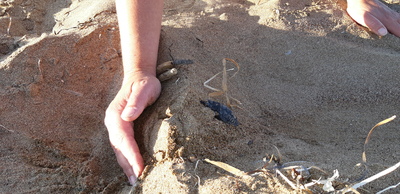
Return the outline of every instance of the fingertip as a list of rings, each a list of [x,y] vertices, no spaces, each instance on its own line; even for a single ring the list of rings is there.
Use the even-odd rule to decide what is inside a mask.
[[[137,180],[137,176],[136,175],[132,175],[128,177],[128,179],[131,185],[134,186],[135,186]]]
[[[383,27],[379,29],[377,33],[379,36],[383,36],[387,35],[388,32],[386,28]]]

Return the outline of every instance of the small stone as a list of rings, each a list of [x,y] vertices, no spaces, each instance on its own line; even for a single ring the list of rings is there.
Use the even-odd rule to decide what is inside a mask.
[[[188,159],[189,161],[193,163],[198,161],[198,158],[197,157],[192,155],[193,156],[189,156]]]
[[[164,155],[166,155],[162,152],[158,152],[154,154],[154,158],[155,158],[157,162],[161,162],[164,158]]]

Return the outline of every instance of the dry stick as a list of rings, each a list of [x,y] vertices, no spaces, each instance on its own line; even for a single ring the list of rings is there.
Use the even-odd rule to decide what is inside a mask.
[[[39,57],[38,62],[38,67],[40,74],[41,81],[43,81],[44,80],[44,76],[41,63],[41,59]]]
[[[283,172],[282,174],[277,168],[276,171],[289,185],[293,188],[291,189],[297,190],[298,189],[296,185],[292,182],[284,175],[283,176]]]
[[[234,74],[235,75],[233,75],[228,79],[232,78],[239,72],[240,68],[239,64],[235,61],[234,60],[229,58],[224,58],[227,60],[231,62],[236,66],[237,70]]]
[[[226,58],[222,60],[223,64],[223,71],[222,78],[223,76],[222,83],[222,89],[225,94],[226,99],[228,107],[230,107],[231,106],[229,98],[227,94],[228,90],[227,83],[227,78],[226,63]]]
[[[7,128],[3,125],[0,124],[0,128],[1,127],[8,131],[9,132],[16,132],[13,130],[11,130]]]
[[[351,187],[351,188],[356,189],[366,184],[375,180],[392,172],[398,168],[400,167],[400,162],[398,162],[398,163],[389,168],[384,170],[379,173],[364,180],[359,183],[356,184]]]
[[[225,84],[226,90],[226,91],[224,90],[224,92],[227,99],[227,104],[229,108],[231,105],[229,99],[230,98],[234,100],[239,104],[243,104],[240,101],[232,97],[230,97],[228,93],[227,82],[228,77],[227,76],[227,71],[229,70],[226,70],[226,60],[230,61],[231,62],[236,66],[237,70],[231,77],[228,78],[230,79],[232,78],[239,72],[240,68],[240,67],[238,63],[232,59],[228,58],[224,58],[223,63],[224,68],[225,78],[223,78],[223,84]],[[224,89],[224,85],[223,87],[222,85],[223,89]]]
[[[237,102],[239,104],[241,104],[241,102],[234,98],[230,96],[229,97],[228,91],[227,80],[234,77],[238,72],[240,70],[240,66],[232,59],[228,58],[225,58],[222,60],[223,64],[223,71],[220,72],[216,74],[209,79],[205,82],[203,84],[205,87],[214,91],[216,91],[211,93],[210,92],[209,96],[219,96],[224,94],[227,102],[227,106],[231,108],[230,99],[231,98]],[[222,88],[221,90],[216,88],[214,88],[208,85],[208,83],[221,73],[223,74],[222,77]],[[226,60],[230,61],[231,62],[236,66],[238,70],[234,73],[234,75],[229,78],[227,76],[227,71],[235,70],[233,69],[235,68],[230,69],[226,69]]]
[[[9,18],[9,24],[7,29],[7,33],[10,37],[10,30],[12,22],[12,18],[9,14],[8,12],[7,14]]]
[[[279,164],[282,159],[282,155],[280,151],[277,146],[273,145],[272,146],[277,150],[278,154],[278,156]]]
[[[224,169],[224,170],[229,172],[234,175],[240,177],[249,177],[249,175],[239,169],[236,168],[228,164],[218,161],[214,161],[207,159],[205,159],[203,160],[218,167]]]
[[[217,77],[217,76],[223,72],[224,71],[222,71],[218,73],[213,76],[203,83],[203,86],[216,92],[220,92],[222,91],[218,89],[210,86],[209,87],[208,83]],[[233,68],[229,69],[225,70],[227,71],[231,71],[235,69]]]
[[[349,188],[343,190],[343,193],[345,193],[351,190],[355,190],[360,187],[364,185],[390,173],[400,167],[400,162],[385,170],[358,183]],[[366,165],[366,146],[368,143],[371,137],[372,132],[376,129],[375,128],[379,126],[387,123],[395,119],[396,117],[395,115],[391,117],[380,122],[373,127],[369,132],[365,141],[364,145],[364,149],[362,155],[363,166],[364,165]]]
[[[375,128],[379,126],[387,123],[395,119],[396,117],[395,115],[391,117],[380,122],[373,127],[369,132],[365,141],[364,145],[364,149],[362,155],[362,159],[365,164],[366,162],[366,146],[368,143],[371,135]]]
[[[198,184],[199,187],[200,185],[201,181],[200,183],[201,180],[199,176],[198,176],[196,171],[198,166],[198,164],[200,160],[197,160],[194,171],[195,171],[195,176],[197,177],[198,181],[196,184]]]
[[[382,193],[394,188],[397,188],[395,187],[400,186],[400,181],[398,184],[390,186],[376,193],[377,194],[382,194]]]

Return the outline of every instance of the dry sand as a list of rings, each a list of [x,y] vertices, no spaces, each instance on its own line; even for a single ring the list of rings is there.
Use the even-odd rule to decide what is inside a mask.
[[[192,59],[194,64],[177,66],[179,72],[177,76],[163,83],[163,91],[158,101],[134,123],[137,136],[147,167],[137,187],[133,190],[118,165],[108,142],[106,129],[103,124],[104,111],[118,90],[122,73],[118,31],[114,5],[109,1],[87,0],[62,1],[58,0],[11,0],[0,2],[0,189],[0,193],[24,193],[28,192],[53,193],[126,193],[134,190],[139,193],[296,193],[275,173],[260,174],[251,178],[239,178],[202,160],[206,158],[227,163],[246,172],[262,168],[265,154],[277,154],[275,145],[282,155],[281,162],[305,161],[326,171],[326,175],[317,170],[311,170],[312,179],[328,178],[336,168],[341,176],[335,184],[338,188],[358,177],[353,170],[355,165],[360,162],[364,141],[370,128],[383,119],[399,113],[400,97],[400,39],[392,35],[381,38],[369,33],[355,24],[336,3],[329,0],[316,1],[306,0],[232,0],[203,0],[166,0],[159,53],[159,62],[177,59]],[[222,70],[222,60],[225,56],[240,63],[240,72],[228,82],[229,95],[241,101],[241,106],[231,108],[241,124],[236,127],[215,119],[213,111],[203,106],[199,101],[211,99],[225,104],[225,97],[209,97],[210,90],[203,86],[203,82]],[[367,148],[369,176],[378,172],[400,161],[399,121],[397,120],[376,129]],[[360,192],[375,192],[400,182],[400,174],[399,170],[362,188]],[[220,88],[222,77],[218,77],[209,84]],[[313,186],[310,191],[322,193],[321,187]],[[392,5],[393,9],[400,10],[400,5]],[[399,193],[398,187],[388,192]]]

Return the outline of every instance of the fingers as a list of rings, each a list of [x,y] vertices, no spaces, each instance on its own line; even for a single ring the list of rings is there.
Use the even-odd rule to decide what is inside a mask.
[[[142,157],[140,153],[140,151],[135,141],[132,136],[131,136],[127,138],[125,137],[110,137],[110,141],[115,153],[118,162],[121,167],[128,178],[131,184],[134,185],[137,179],[141,174],[144,168],[143,158]]]
[[[397,13],[396,16],[397,14],[397,19],[394,20],[392,25],[388,26],[388,28],[389,32],[397,36],[398,37],[400,37],[400,14]]]
[[[110,142],[114,150],[118,162],[127,176],[132,185],[136,182],[137,177],[140,176],[144,168],[143,159],[137,144],[134,138],[133,125],[131,121],[136,119],[142,112],[145,107],[153,103],[158,97],[161,90],[161,86],[159,80],[154,76],[132,76],[128,77],[138,81],[128,81],[122,87],[115,98],[110,104],[106,111],[105,124],[108,130]]]
[[[143,79],[133,83],[132,86],[131,92],[128,98],[127,103],[121,115],[121,118],[126,121],[132,121],[138,118],[139,116],[147,106],[151,105],[158,97],[160,93],[161,88],[160,83],[158,79],[154,77],[148,77],[150,78]]]
[[[379,1],[375,0],[348,0],[348,4],[347,11],[350,16],[359,24],[369,28],[371,31],[380,36],[384,36],[389,32],[399,37],[400,37],[400,14],[391,9]]]
[[[388,31],[384,25],[383,23],[374,16],[369,13],[362,10],[360,10],[348,9],[348,14],[358,23],[363,26],[367,27],[374,33],[380,36],[385,36],[388,32]]]
[[[379,20],[375,17],[372,15],[368,13],[366,13],[364,17],[364,21],[365,25],[363,26],[366,26],[374,33],[380,36],[385,36],[388,32],[388,31],[384,24]]]
[[[121,167],[131,183],[131,185],[135,183],[137,178],[142,172],[144,168],[143,160],[141,156],[140,151],[134,138],[133,126],[131,122],[128,122],[121,119],[120,114],[122,112],[122,108],[115,99],[110,105],[106,112],[105,123],[109,132],[109,136],[110,142],[114,150],[118,162]],[[118,100],[118,94],[116,98]]]

